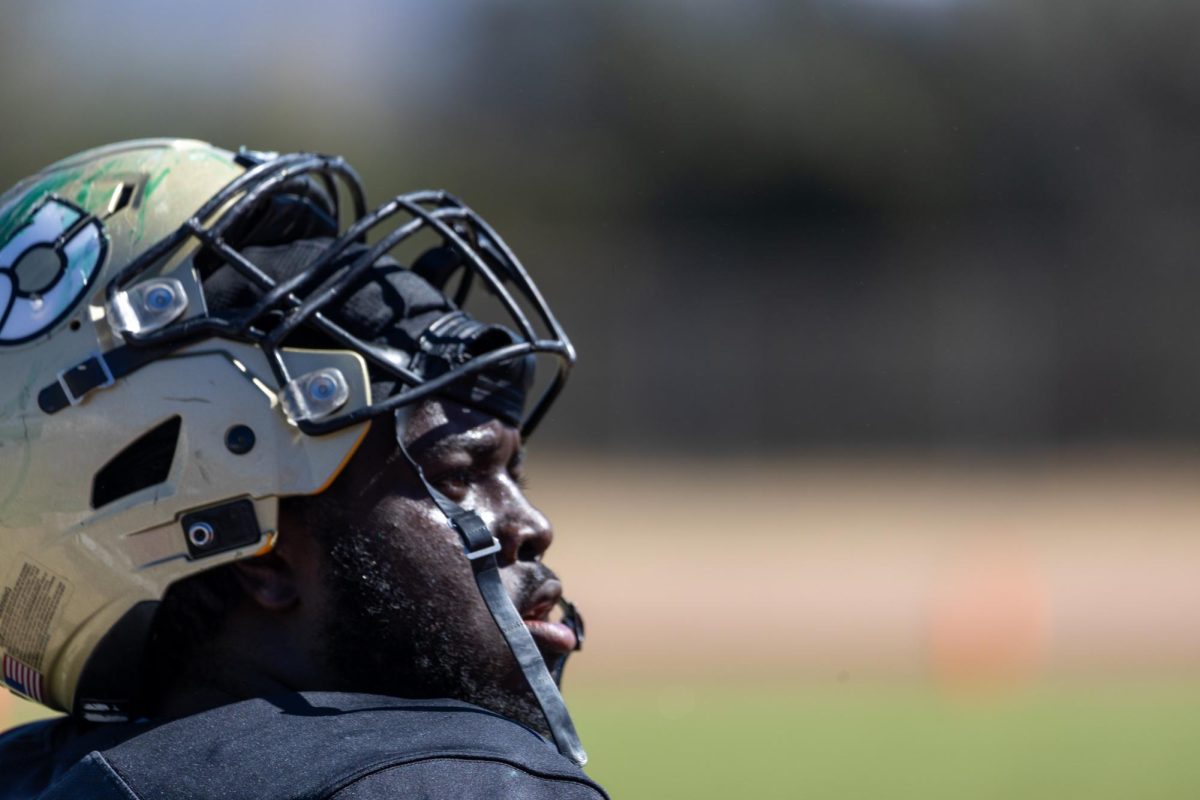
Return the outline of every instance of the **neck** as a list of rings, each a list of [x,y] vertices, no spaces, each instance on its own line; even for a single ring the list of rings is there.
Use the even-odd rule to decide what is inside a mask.
[[[308,653],[289,636],[285,625],[252,612],[231,614],[215,639],[191,650],[177,672],[168,679],[160,692],[154,710],[154,716],[174,718],[188,715],[243,700],[295,691],[333,688]]]

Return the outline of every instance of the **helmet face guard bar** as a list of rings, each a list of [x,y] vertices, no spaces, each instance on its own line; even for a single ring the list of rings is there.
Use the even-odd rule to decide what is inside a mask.
[[[443,191],[422,191],[396,196],[368,213],[363,185],[357,173],[339,157],[302,153],[274,157],[256,164],[217,193],[176,230],[122,269],[105,287],[108,304],[144,274],[167,261],[194,240],[264,293],[252,307],[237,314],[195,316],[149,332],[122,332],[127,346],[167,352],[205,338],[220,337],[255,343],[262,348],[281,387],[293,380],[280,352],[287,337],[303,325],[315,328],[343,347],[361,354],[386,377],[406,387],[368,406],[318,420],[296,419],[297,426],[308,435],[332,433],[418,401],[495,365],[537,354],[550,354],[557,360],[557,372],[521,422],[522,435],[531,434],[563,387],[575,359],[575,349],[526,270],[507,245],[484,220],[455,197]],[[343,302],[377,261],[402,243],[423,232],[430,232],[459,257],[464,271],[454,298],[455,307],[465,303],[476,276],[499,302],[515,326],[519,341],[472,358],[429,381],[410,369],[401,351],[357,338],[323,312]],[[340,218],[340,186],[352,204],[353,220],[310,266],[282,282],[274,280],[225,239],[231,228],[256,210],[265,198],[291,181],[306,177],[317,179],[330,196],[335,219]],[[365,245],[368,233],[381,231],[389,224],[393,227],[347,267],[339,258],[352,244]],[[533,310],[534,320],[523,310],[522,302]],[[535,320],[546,333],[539,335]]]

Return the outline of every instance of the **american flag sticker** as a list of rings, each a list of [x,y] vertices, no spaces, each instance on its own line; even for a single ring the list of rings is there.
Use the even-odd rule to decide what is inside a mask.
[[[43,678],[41,673],[6,654],[3,658],[3,676],[5,685],[14,691],[38,702],[43,702]]]

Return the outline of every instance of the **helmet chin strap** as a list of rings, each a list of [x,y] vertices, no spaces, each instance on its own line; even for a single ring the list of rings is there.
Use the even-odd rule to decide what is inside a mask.
[[[430,484],[419,465],[404,446],[403,437],[407,421],[406,408],[395,412],[397,445],[430,497],[463,541],[465,555],[471,565],[478,588],[490,613],[522,671],[526,681],[539,705],[560,753],[582,767],[588,760],[558,687],[556,676],[560,681],[565,657],[555,665],[556,678],[552,676],[541,654],[502,583],[496,554],[500,552],[500,544],[478,515],[454,502]],[[582,622],[573,606],[566,604],[567,616],[564,622],[574,629],[582,642]]]

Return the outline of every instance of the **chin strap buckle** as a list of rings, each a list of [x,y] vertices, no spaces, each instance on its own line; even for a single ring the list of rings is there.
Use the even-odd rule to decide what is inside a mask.
[[[97,353],[75,366],[57,373],[57,381],[67,402],[72,406],[79,404],[87,393],[96,389],[112,386],[115,382],[113,374],[103,354]]]
[[[464,554],[469,561],[473,562],[501,552],[501,544],[483,522],[478,515],[459,506],[438,492],[435,502],[448,517],[452,527],[458,532],[463,542]],[[426,482],[427,489],[435,491]],[[420,480],[425,481],[422,474]]]
[[[493,536],[491,544],[480,550],[464,550],[466,556],[468,560],[472,561],[499,553],[501,549],[501,545],[498,539]]]
[[[175,346],[161,347],[133,347],[123,345],[103,353],[96,353],[74,366],[58,373],[55,381],[43,387],[38,394],[38,405],[45,414],[54,414],[81,403],[90,392],[112,386],[118,380],[172,352]]]

